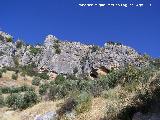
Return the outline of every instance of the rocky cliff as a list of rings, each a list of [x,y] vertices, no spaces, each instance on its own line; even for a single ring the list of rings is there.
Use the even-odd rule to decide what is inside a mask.
[[[51,71],[58,74],[62,73],[65,74],[73,74],[73,73],[78,75],[83,74],[89,74],[94,70],[96,70],[102,67],[106,69],[107,70],[116,69],[122,67],[123,67],[127,64],[131,64],[137,66],[141,66],[147,63],[146,59],[143,59],[143,55],[141,55],[132,48],[118,43],[109,42],[107,43],[102,47],[97,46],[93,45],[88,45],[82,44],[79,42],[69,42],[60,40],[54,36],[53,35],[49,35],[45,38],[44,43],[43,45],[35,45],[37,46],[27,45],[18,39],[15,43],[11,40],[14,38],[10,35],[6,33],[1,31],[0,34],[0,67],[12,67],[16,66],[16,64],[23,66],[25,66],[32,63],[36,64],[37,67],[39,71],[42,70],[46,70]]]

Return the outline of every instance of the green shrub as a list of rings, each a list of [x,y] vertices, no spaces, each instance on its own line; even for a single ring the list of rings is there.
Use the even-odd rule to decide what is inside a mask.
[[[35,90],[32,86],[24,85],[26,84],[23,85],[19,87],[21,92],[30,91],[35,91]]]
[[[19,61],[17,56],[14,56],[13,59],[16,66],[17,68],[19,65]]]
[[[38,67],[33,63],[30,64],[25,66],[20,66],[19,69],[24,75],[33,76],[37,76],[38,74],[39,73],[35,71],[34,68]]]
[[[4,98],[1,94],[0,97],[0,108],[6,105],[5,104]]]
[[[55,52],[56,54],[60,54],[61,53],[61,49],[59,48],[57,48]]]
[[[2,68],[1,70],[0,68],[0,72],[5,73],[6,73],[7,69],[6,71],[6,68]]]
[[[1,87],[0,90],[3,94],[11,93],[15,93],[27,91],[34,91],[34,88],[26,85],[23,85],[19,87]]]
[[[34,91],[29,91],[25,92],[25,93],[23,97],[25,105],[24,103],[23,107],[24,109],[37,103],[38,101],[38,97]]]
[[[30,47],[30,54],[31,52],[34,56],[41,53],[42,49],[41,51],[41,48]]]
[[[40,95],[44,95],[47,91],[49,87],[49,84],[43,84],[41,85],[40,85],[39,89],[39,93]]]
[[[73,80],[78,80],[78,78],[73,74],[67,74],[66,77],[66,79]]]
[[[3,73],[6,73],[6,69],[5,68],[1,68],[3,69],[0,69],[0,78],[1,78]]]
[[[11,90],[10,87],[2,87],[0,88],[2,93],[3,94],[10,93]]]
[[[36,75],[42,79],[44,79],[48,80],[49,79],[49,75],[48,74],[44,72],[45,73],[38,73],[38,75]]]
[[[78,81],[77,85],[77,89],[80,91],[89,91],[91,87],[92,82],[90,85],[90,82],[86,80],[78,80],[77,83]]]
[[[99,81],[91,81],[90,88],[90,93],[95,97],[96,97],[100,96],[103,90],[102,86],[96,83]]]
[[[54,100],[58,97],[56,96],[58,93],[59,91],[60,93],[59,88],[57,85],[53,85],[49,87],[49,92],[48,96],[50,100]]]
[[[56,54],[60,54],[61,52],[61,51],[60,47],[59,42],[56,42],[53,47],[54,47],[55,51]]]
[[[90,94],[89,94],[86,92],[82,92],[76,99],[77,103],[78,103],[75,109],[76,109],[76,111],[78,114],[81,113],[85,112],[89,110],[90,110],[91,106],[91,98]]]
[[[38,99],[38,98],[35,92],[32,91],[28,91],[23,94],[15,93],[8,96],[7,95],[6,102],[7,106],[14,109],[18,109],[22,110],[27,108],[37,103]]]
[[[2,72],[0,70],[0,79],[2,76]]]
[[[13,38],[11,37],[7,37],[6,40],[8,42],[13,42]]]
[[[58,75],[55,79],[55,84],[59,85],[57,84],[63,84],[64,83],[66,79],[65,78],[61,73],[60,75]]]
[[[59,99],[63,98],[67,96],[69,92],[69,88],[65,85],[67,84],[63,84],[57,85],[56,84],[49,87],[49,98],[50,100]]]
[[[34,77],[32,81],[32,85],[34,85],[39,86],[41,79],[38,77]]]
[[[16,74],[12,74],[12,78],[13,80],[17,80],[18,79],[18,75]]]
[[[7,95],[6,101],[6,105],[11,108],[16,109],[17,106],[16,105],[17,102],[16,101],[20,96],[21,98],[20,94],[14,93],[16,94],[12,94],[8,96]]]
[[[156,69],[160,69],[160,58],[155,58],[157,59],[154,59],[150,61],[150,65],[155,67]]]
[[[98,46],[94,45],[91,49],[91,53],[95,52],[100,48]]]

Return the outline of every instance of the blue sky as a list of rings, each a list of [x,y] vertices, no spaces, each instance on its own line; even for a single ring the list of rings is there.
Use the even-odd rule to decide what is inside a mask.
[[[19,38],[25,41],[30,44],[43,43],[45,36],[49,34],[52,34],[59,38],[59,39],[73,41],[79,41],[83,43],[90,44],[94,44],[102,46],[106,41],[116,41],[132,47],[142,53],[146,53],[154,57],[160,57],[160,0],[0,0],[1,7],[0,8],[0,26],[1,30],[5,31],[15,37],[15,39]],[[127,8],[121,7],[81,7],[77,4],[82,3],[112,3],[143,3],[146,5],[142,8],[138,7],[131,7]],[[153,4],[150,8],[149,3]]]

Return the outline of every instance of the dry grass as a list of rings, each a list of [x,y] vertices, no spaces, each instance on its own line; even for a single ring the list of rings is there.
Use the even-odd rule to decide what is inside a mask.
[[[106,100],[104,98],[100,97],[96,98],[93,98],[92,103],[91,110],[87,112],[81,114],[76,117],[76,120],[98,120],[104,116],[106,105]]]
[[[0,120],[35,120],[33,119],[37,116],[35,115],[42,115],[46,113],[47,112],[51,111],[55,111],[59,108],[58,105],[59,104],[64,102],[64,100],[60,100],[58,101],[54,101],[56,102],[50,101],[46,102],[42,102],[36,105],[32,106],[32,107],[22,111],[9,111],[5,108],[1,109],[0,112]]]
[[[136,90],[131,92],[127,91],[123,87],[119,85],[112,89],[111,89],[105,93],[107,96],[108,97],[103,97],[93,98],[92,100],[92,104],[91,109],[87,112],[77,115],[75,120],[98,120],[106,115],[108,119],[109,118],[113,118],[118,115],[121,111],[123,109],[127,107],[128,106],[133,106],[135,102],[136,101],[133,101],[136,95],[138,94],[137,91],[139,91],[142,93],[150,89],[150,83],[155,80],[156,77],[160,72],[158,72],[150,79],[149,79],[147,83],[143,84],[136,84]],[[64,100],[60,100],[58,101],[54,101],[56,102],[50,101],[46,102],[42,102],[32,107],[22,111],[7,111],[7,109],[6,108],[0,109],[0,120],[33,120],[36,115],[41,115],[49,111],[54,111],[58,109],[60,107],[56,105],[64,102]],[[14,82],[19,82],[16,84],[21,84],[20,76],[19,78],[18,76],[18,80]],[[28,79],[30,80],[27,80],[28,84],[33,79],[29,78]],[[4,79],[5,76],[4,75],[2,79]]]
[[[27,85],[31,85],[32,83],[32,81],[33,77],[27,76],[24,77],[20,75],[22,73],[18,74],[18,79],[16,80],[12,80],[12,74],[16,74],[15,73],[14,71],[7,71],[5,74],[4,72],[1,79],[0,77],[0,86],[18,86],[26,84]]]

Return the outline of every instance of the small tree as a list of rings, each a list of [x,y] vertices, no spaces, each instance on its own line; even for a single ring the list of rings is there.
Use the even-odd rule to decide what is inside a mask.
[[[13,38],[11,37],[7,37],[6,40],[8,42],[13,42]]]
[[[95,45],[91,48],[92,52],[91,50],[92,53],[97,51],[99,48],[99,47]]]
[[[41,79],[38,77],[34,77],[32,81],[32,85],[34,85],[39,86]]]
[[[45,72],[43,73],[38,73],[38,77],[42,79],[48,80],[49,79],[49,75]]]
[[[65,80],[65,77],[61,74],[59,75],[55,78],[55,84],[59,85],[57,84],[63,84]]]
[[[0,70],[0,79],[2,76],[2,72]]]
[[[12,74],[12,78],[13,80],[17,80],[18,79],[18,75],[16,74]]]
[[[31,47],[30,50],[30,54],[31,52],[34,56],[38,54],[39,52],[40,54],[42,50],[40,49],[42,48],[39,48]]]
[[[61,52],[61,51],[60,47],[59,42],[56,42],[53,47],[54,47],[55,51],[56,54],[60,54]]]

